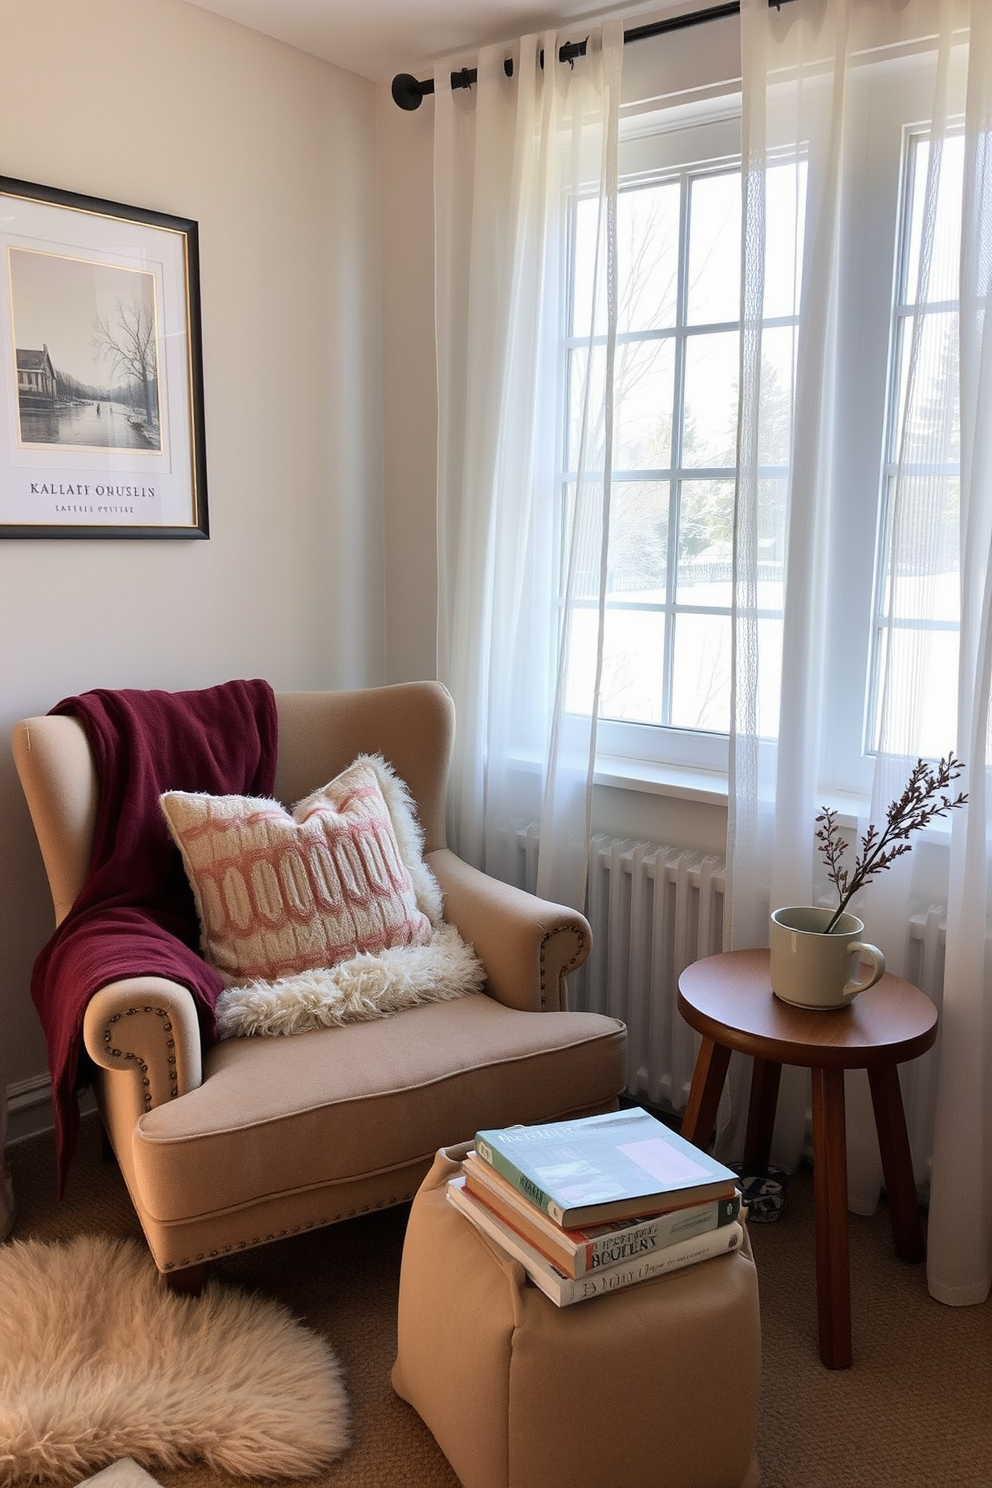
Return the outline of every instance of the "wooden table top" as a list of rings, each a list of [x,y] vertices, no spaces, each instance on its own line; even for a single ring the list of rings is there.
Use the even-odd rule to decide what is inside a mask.
[[[857,1068],[904,1062],[925,1052],[936,1041],[937,1008],[920,989],[887,972],[875,986],[857,995],[849,1005],[839,1009],[803,1009],[781,1001],[771,990],[768,949],[719,953],[688,965],[679,979],[678,1007],[689,1025],[716,1043],[767,1060],[798,1066]]]

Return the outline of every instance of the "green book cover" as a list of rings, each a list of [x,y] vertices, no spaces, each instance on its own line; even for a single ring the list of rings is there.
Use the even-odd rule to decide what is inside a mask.
[[[732,1197],[737,1179],[733,1171],[692,1145],[642,1109],[635,1108],[564,1122],[477,1131],[474,1144],[479,1155],[562,1227],[661,1211],[709,1198]]]

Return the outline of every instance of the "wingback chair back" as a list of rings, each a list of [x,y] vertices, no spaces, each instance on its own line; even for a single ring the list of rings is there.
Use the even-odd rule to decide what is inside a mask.
[[[287,692],[276,695],[279,734],[275,788],[276,799],[291,805],[343,771],[359,753],[383,753],[410,789],[424,834],[426,854],[445,847],[445,794],[454,730],[454,709],[449,693],[438,684],[413,683],[378,689],[332,692]],[[85,883],[89,866],[98,801],[98,785],[94,763],[83,726],[71,715],[47,715],[18,722],[12,741],[18,770],[28,801],[52,894],[56,923],[61,923]]]
[[[179,983],[135,974],[98,988],[85,1010],[84,1045],[94,1065],[97,1102],[155,1261],[178,1287],[198,1284],[206,1260],[411,1198],[439,1148],[470,1138],[481,1127],[551,1120],[612,1109],[625,1085],[625,1027],[613,1018],[566,1010],[566,979],[588,956],[592,936],[584,916],[487,877],[447,849],[444,798],[455,721],[451,698],[438,683],[425,682],[356,691],[279,693],[276,797],[289,806],[325,785],[362,753],[382,754],[410,789],[424,835],[424,856],[444,895],[445,917],[474,948],[487,973],[482,992],[404,1009],[393,1016],[281,1037],[231,1038],[203,1049],[192,993]],[[98,782],[86,735],[74,716],[23,719],[15,728],[12,746],[51,887],[56,923],[64,918],[86,880],[98,806]]]

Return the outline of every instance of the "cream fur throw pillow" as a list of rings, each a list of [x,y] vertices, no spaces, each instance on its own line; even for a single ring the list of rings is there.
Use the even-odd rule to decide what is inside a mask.
[[[319,968],[269,982],[257,981],[223,991],[216,1007],[219,1037],[291,1034],[386,1016],[420,1003],[452,999],[480,989],[486,976],[483,967],[452,925],[440,923],[426,945],[389,948],[375,955],[361,954],[330,969]]]
[[[414,1003],[456,997],[482,986],[484,969],[451,926],[442,925],[442,893],[422,858],[423,837],[408,789],[382,757],[362,755],[337,778],[288,811],[277,802],[258,798],[167,792],[160,799],[166,822],[183,858],[200,919],[202,952],[227,984],[217,1007],[220,1036],[292,1032],[389,1014]]]

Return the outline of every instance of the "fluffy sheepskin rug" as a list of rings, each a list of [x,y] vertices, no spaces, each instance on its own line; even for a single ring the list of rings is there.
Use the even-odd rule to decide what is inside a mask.
[[[0,1485],[73,1483],[126,1455],[147,1468],[178,1467],[197,1459],[215,1471],[255,1478],[295,1478],[316,1474],[348,1446],[348,1411],[338,1363],[326,1343],[274,1301],[251,1297],[211,1280],[198,1298],[168,1292],[147,1251],[138,1242],[83,1235],[63,1245],[12,1241],[0,1246]]]
[[[430,942],[421,946],[398,946],[373,954],[362,954],[328,969],[317,969],[270,981],[256,981],[224,990],[219,996],[216,1009],[219,1036],[286,1035],[390,1015],[423,1002],[449,1000],[480,989],[485,979],[485,969],[452,925],[442,922],[436,926]]]

